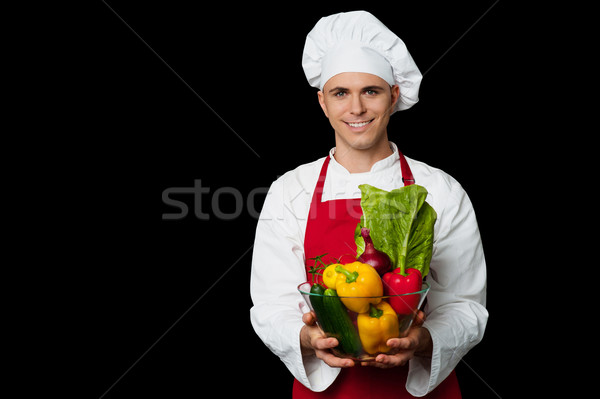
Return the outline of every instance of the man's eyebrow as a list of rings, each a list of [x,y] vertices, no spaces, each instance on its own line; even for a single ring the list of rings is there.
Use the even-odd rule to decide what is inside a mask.
[[[384,89],[383,87],[376,85],[370,85],[372,86],[367,86],[361,89],[361,93],[362,92],[370,90],[376,90],[383,91]],[[349,91],[349,89],[344,87],[337,86],[328,91],[328,93],[332,93],[338,91]]]
[[[336,87],[335,87],[328,91],[328,93],[331,93],[337,91],[348,91],[349,89],[342,87],[338,86]]]
[[[361,91],[376,90],[378,90],[383,91],[384,89],[383,87],[375,85],[371,85],[373,86],[368,86],[363,88]]]

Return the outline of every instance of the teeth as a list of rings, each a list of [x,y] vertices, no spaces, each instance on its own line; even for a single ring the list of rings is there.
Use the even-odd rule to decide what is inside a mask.
[[[347,123],[352,127],[361,127],[366,125],[370,123],[372,121],[365,121],[367,122],[353,123]]]

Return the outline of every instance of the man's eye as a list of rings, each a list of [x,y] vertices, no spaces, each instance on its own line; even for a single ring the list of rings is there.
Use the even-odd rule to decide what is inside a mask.
[[[365,94],[370,95],[376,95],[377,93],[377,91],[375,90],[367,90],[366,89]]]
[[[337,92],[333,95],[336,97],[342,97],[346,95],[346,92],[342,91],[338,91],[340,92]]]

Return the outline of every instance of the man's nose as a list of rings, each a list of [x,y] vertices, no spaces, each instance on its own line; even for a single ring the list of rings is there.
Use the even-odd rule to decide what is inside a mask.
[[[353,96],[351,106],[350,113],[356,115],[360,115],[365,112],[366,112],[366,109],[363,102],[362,96],[358,95],[357,96]]]

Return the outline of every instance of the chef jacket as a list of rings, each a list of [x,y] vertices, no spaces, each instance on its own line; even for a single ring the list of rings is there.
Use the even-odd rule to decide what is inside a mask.
[[[459,183],[447,173],[421,162],[406,157],[416,183],[426,188],[428,192],[426,200],[438,214],[434,229],[433,252],[427,280],[431,286],[424,310],[427,316],[424,325],[430,332],[434,344],[431,358],[415,357],[407,363],[409,368],[406,388],[413,396],[425,396],[449,375],[464,355],[482,339],[488,316],[485,306],[486,288],[486,264],[475,214],[468,196]],[[306,278],[304,250],[304,239],[309,211],[314,190],[324,158],[302,165],[278,178],[270,187],[257,224],[251,271],[251,322],[257,334],[269,349],[279,357],[296,379],[313,391],[322,391],[332,384],[341,370],[329,366],[314,355],[302,356],[300,344],[300,331],[303,325],[301,315],[309,310],[297,288]],[[368,173],[350,173],[334,159],[335,147],[329,152],[331,158],[323,189],[322,200],[361,198],[360,184],[367,184],[389,191],[403,186],[398,151],[395,143],[389,143],[394,154],[375,163]]]

